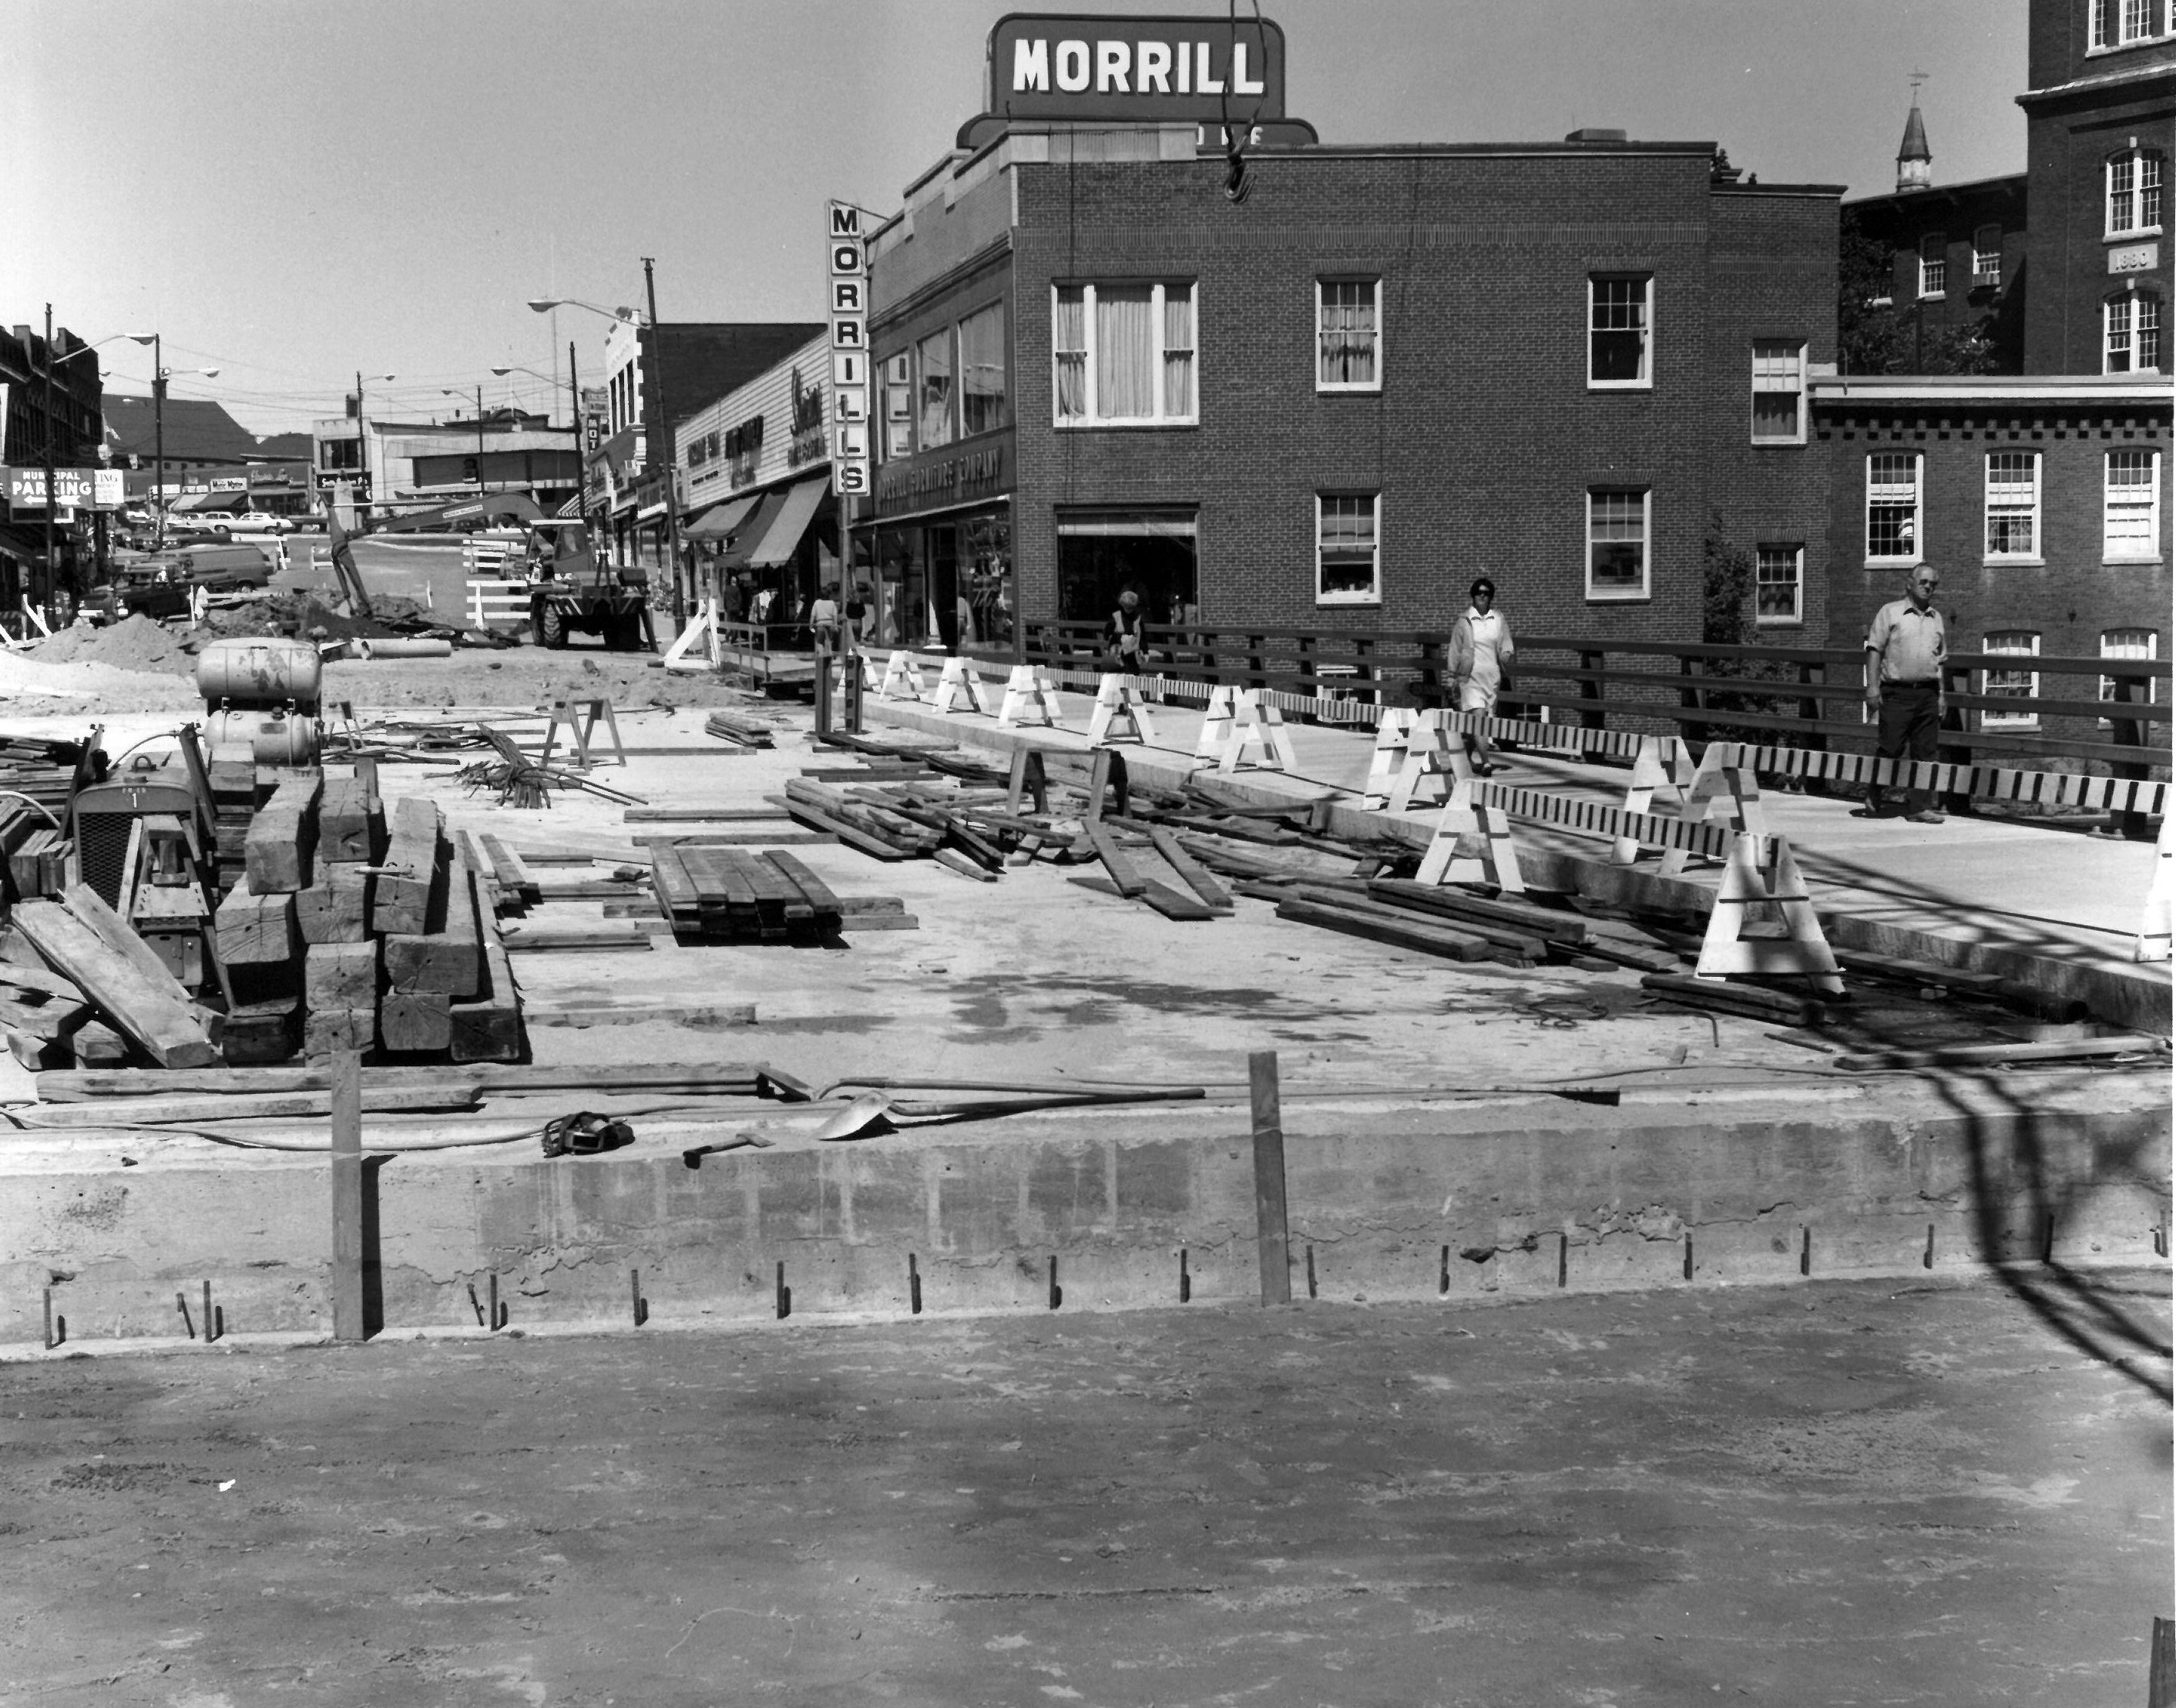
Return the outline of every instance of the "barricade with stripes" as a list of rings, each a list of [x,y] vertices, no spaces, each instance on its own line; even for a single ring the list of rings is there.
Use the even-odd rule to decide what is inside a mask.
[[[1499,809],[1512,819],[1544,824],[1608,840],[1629,837],[1646,846],[1678,851],[1693,857],[1720,862],[1728,860],[1742,833],[1731,824],[1633,813],[1604,802],[1478,781],[1466,786],[1473,804]],[[1760,857],[1765,862],[1765,836],[1762,836]]]
[[[1733,750],[1736,757],[1724,761],[1749,767],[1754,772],[1792,778],[1926,791],[1935,795],[1961,795],[1983,801],[2146,814],[2165,812],[2167,782],[2073,773],[2022,770],[1990,765],[1881,759],[1868,755],[1784,747],[1758,747],[1740,743],[1712,743],[1707,752],[1721,748]]]

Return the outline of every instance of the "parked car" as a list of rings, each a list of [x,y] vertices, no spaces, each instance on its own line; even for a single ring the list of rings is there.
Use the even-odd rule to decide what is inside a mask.
[[[275,568],[264,550],[251,542],[193,545],[174,554],[187,584],[215,593],[266,587]]]
[[[141,614],[159,621],[188,613],[193,589],[177,557],[164,554],[116,568],[113,580],[89,590],[81,601],[79,612],[97,623],[117,623],[128,616]]]
[[[275,514],[252,511],[236,513],[227,525],[230,533],[281,534],[294,531],[294,525],[290,519]]]

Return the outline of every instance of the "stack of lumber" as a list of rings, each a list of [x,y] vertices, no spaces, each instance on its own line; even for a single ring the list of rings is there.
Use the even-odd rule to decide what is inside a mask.
[[[4,861],[5,895],[10,900],[57,895],[65,880],[66,862],[73,843],[52,821],[61,815],[61,805],[47,808],[27,801],[0,798],[0,856]]]
[[[705,732],[746,748],[767,749],[774,745],[773,725],[747,715],[724,710],[712,710],[705,720]]]
[[[79,764],[89,748],[90,759],[84,773],[87,781],[102,780],[107,769],[105,753],[95,748],[95,732],[92,742],[77,742],[0,733],[0,874],[8,900],[57,895],[63,884],[70,843],[60,830]]]
[[[798,858],[780,849],[759,854],[733,846],[654,846],[651,877],[660,907],[678,932],[706,942],[737,943],[804,941],[835,937],[842,926],[840,898]]]
[[[281,783],[253,818],[246,841],[242,872],[215,914],[215,953],[229,1004],[223,1053],[232,1065],[286,1060],[299,1046],[312,1057],[343,1050],[465,1061],[512,1060],[520,1051],[519,1000],[481,873],[465,851],[454,850],[435,803],[415,798],[394,801],[389,814],[367,783],[296,773]]]
[[[217,1061],[220,1019],[199,1008],[156,954],[88,886],[76,884],[56,900],[24,900],[11,910],[11,927],[0,938],[0,1023],[7,1025],[9,1050],[27,1067],[117,1065],[133,1051],[163,1068],[202,1068]]]

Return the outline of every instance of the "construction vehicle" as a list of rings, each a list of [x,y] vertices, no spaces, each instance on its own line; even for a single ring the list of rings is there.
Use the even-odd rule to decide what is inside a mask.
[[[601,635],[610,650],[654,650],[656,644],[650,617],[647,572],[640,567],[617,566],[601,558],[595,548],[588,525],[580,520],[552,519],[528,522],[530,541],[527,558],[531,631],[536,644],[552,649],[564,648],[574,632]]]

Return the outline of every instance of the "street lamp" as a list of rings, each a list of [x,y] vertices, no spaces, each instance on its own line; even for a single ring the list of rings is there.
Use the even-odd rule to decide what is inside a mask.
[[[575,495],[579,510],[585,507],[587,486],[585,468],[583,444],[584,433],[576,363],[576,346],[571,340],[568,346],[568,382],[570,406],[570,428],[574,441]],[[490,371],[496,376],[503,378],[518,372],[540,378],[547,378],[540,371],[520,365],[494,366]],[[558,376],[549,377],[556,389]]]
[[[639,313],[634,307],[623,306],[611,309],[577,299],[529,299],[526,305],[534,312],[547,313],[562,306],[583,308],[615,320],[641,324]]]
[[[476,464],[476,481],[479,496],[484,492],[483,465],[485,449],[482,390],[480,383],[474,389],[476,419],[477,449]],[[465,397],[469,394],[460,389],[442,389],[442,395]]]

